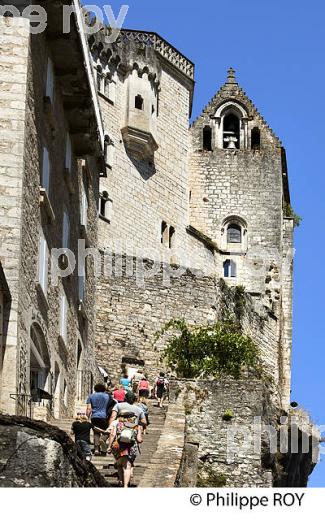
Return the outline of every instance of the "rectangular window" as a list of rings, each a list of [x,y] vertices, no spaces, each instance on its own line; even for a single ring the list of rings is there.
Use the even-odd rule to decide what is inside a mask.
[[[61,295],[60,304],[60,335],[62,339],[63,339],[66,344],[67,341],[67,326],[68,306],[68,301],[66,296],[63,292]]]
[[[53,104],[54,98],[54,70],[53,63],[51,59],[52,58],[48,58],[47,67],[46,88],[46,94],[45,92],[46,97],[50,98],[50,99]]]
[[[43,154],[42,171],[42,175],[41,182],[42,186],[46,191],[49,196],[50,188],[50,175],[51,167],[48,149],[45,147],[43,147]]]
[[[62,242],[62,246],[64,249],[68,249],[70,245],[70,221],[69,216],[66,210],[65,209],[63,216],[63,229]]]
[[[85,226],[85,228],[87,228],[88,216],[88,203],[87,194],[85,188],[84,183],[82,183],[81,194],[81,202],[80,213],[81,225]]]
[[[72,163],[72,151],[71,138],[69,133],[67,133],[66,138],[66,145],[65,164],[65,168],[70,171],[71,171]]]
[[[42,232],[39,241],[39,258],[38,279],[39,283],[45,295],[47,294],[48,286],[48,273],[49,255],[49,251],[46,240]]]

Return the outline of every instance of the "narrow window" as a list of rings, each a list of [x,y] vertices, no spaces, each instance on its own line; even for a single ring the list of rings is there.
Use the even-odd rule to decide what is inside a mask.
[[[229,224],[228,228],[227,229],[227,242],[230,243],[241,243],[242,241],[242,231],[240,226],[236,224]]]
[[[212,130],[210,126],[205,126],[203,129],[203,149],[207,151],[212,151]]]
[[[105,191],[101,194],[100,201],[100,215],[110,222],[112,218],[113,212],[113,203],[112,199],[110,199],[107,191]]]
[[[175,238],[175,228],[171,226],[169,229],[169,247],[171,250],[174,246]]]
[[[45,96],[50,99],[53,104],[54,96],[54,69],[52,59],[48,58],[47,66],[46,87]]]
[[[44,146],[43,151],[42,176],[41,181],[42,186],[46,191],[49,196],[50,186],[50,172],[51,168],[48,149]]]
[[[63,395],[64,393],[64,404],[66,408],[68,405],[68,388],[66,380],[64,380]]]
[[[166,222],[164,220],[161,225],[161,243],[164,244],[168,243],[169,242],[168,233],[168,226]]]
[[[87,271],[87,257],[82,260],[82,265],[79,264],[78,275],[79,273],[78,280],[78,292],[79,302],[84,302],[85,298],[86,287]]]
[[[232,113],[230,113],[224,117],[223,126],[223,147],[229,149],[240,149],[240,121],[238,117]]]
[[[223,265],[224,273],[224,277],[227,278],[235,278],[237,275],[237,268],[236,263],[232,260],[226,260]]]
[[[86,190],[83,182],[82,181],[81,188],[81,198],[80,215],[80,219],[81,225],[87,228],[88,218],[88,200]]]
[[[144,100],[142,96],[141,95],[137,95],[135,98],[135,108],[139,110],[144,110]]]
[[[251,149],[254,150],[260,150],[260,130],[256,127],[252,129],[251,136]]]
[[[63,223],[62,242],[62,246],[64,249],[68,249],[70,245],[70,221],[69,216],[66,210],[64,210],[63,217]]]
[[[66,138],[66,145],[65,164],[65,168],[70,171],[71,171],[72,161],[72,149],[71,138],[69,133],[67,133]]]
[[[67,340],[67,321],[68,305],[68,301],[66,296],[63,292],[63,294],[61,294],[60,305],[60,335],[62,339],[63,339],[66,344]]]
[[[42,232],[41,233],[39,243],[39,258],[38,279],[39,283],[45,295],[47,294],[48,286],[48,273],[49,255],[49,251],[46,240]]]

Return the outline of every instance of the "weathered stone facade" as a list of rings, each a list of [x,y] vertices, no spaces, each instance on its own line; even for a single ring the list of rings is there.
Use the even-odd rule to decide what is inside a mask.
[[[159,357],[153,346],[153,334],[170,318],[183,318],[198,324],[216,320],[219,294],[215,287],[220,277],[229,285],[244,286],[251,299],[252,314],[244,320],[245,328],[262,348],[264,359],[279,386],[279,397],[285,407],[289,405],[290,395],[292,245],[293,220],[287,217],[285,208],[290,204],[285,153],[280,142],[238,84],[233,69],[229,70],[227,81],[189,129],[188,122],[193,92],[191,68],[178,70],[175,48],[169,56],[156,46],[157,34],[123,30],[118,41],[110,46],[104,42],[104,30],[90,40],[95,77],[97,82],[108,145],[111,171],[101,182],[100,191],[109,202],[109,215],[105,215],[105,203],[99,229],[99,246],[101,250],[137,258],[157,259],[161,262],[197,270],[191,279],[173,276],[170,284],[160,275],[145,279],[142,288],[135,276],[122,275],[102,276],[98,283],[97,300],[97,350],[100,361],[112,373],[116,373],[124,357],[145,360],[150,373],[160,364]],[[157,145],[146,156],[152,137]],[[148,105],[152,107],[151,120],[147,111]]]
[[[51,256],[56,249],[69,248],[78,262],[78,240],[84,240],[87,247],[97,247],[97,209],[100,172],[105,171],[104,161],[99,158],[103,150],[97,136],[97,122],[92,104],[85,111],[83,101],[91,99],[88,74],[83,68],[85,51],[77,32],[70,35],[71,40],[60,40],[62,25],[49,6],[50,23],[46,32],[32,36],[29,31],[29,21],[25,18],[0,17],[1,31],[0,47],[1,101],[1,213],[0,217],[1,263],[7,290],[4,294],[3,330],[0,365],[0,379],[1,411],[24,414],[46,419],[53,414],[57,417],[73,415],[77,404],[92,387],[92,379],[98,375],[94,354],[94,301],[95,287],[94,266],[87,261],[85,283],[78,275],[78,269],[65,270],[64,259],[57,260]],[[64,72],[74,64],[76,68],[69,76]],[[63,59],[59,52],[66,44],[67,50]],[[60,267],[59,276],[55,275],[54,265]],[[74,74],[78,74],[77,87],[73,86],[75,79]],[[54,31],[58,40],[49,37]]]
[[[181,319],[192,325],[212,324],[231,314],[259,347],[266,373],[272,380],[268,387],[256,380],[198,382],[187,388],[195,414],[187,413],[187,434],[201,437],[186,455],[197,462],[196,480],[208,482],[210,469],[224,477],[227,485],[252,486],[275,485],[275,461],[268,466],[257,453],[250,453],[247,461],[242,454],[230,469],[225,460],[226,429],[222,417],[225,407],[233,409],[239,424],[249,427],[256,413],[271,423],[281,410],[289,409],[292,320],[293,223],[285,152],[280,142],[238,84],[231,68],[225,83],[193,124],[189,127],[194,89],[194,65],[156,33],[123,30],[114,44],[105,43],[105,28],[87,41],[77,16],[73,15],[72,33],[62,36],[62,11],[48,2],[48,26],[46,32],[31,37],[26,19],[0,18],[0,200],[0,306],[1,310],[0,411],[42,417],[71,417],[98,375],[97,362],[117,381],[122,363],[135,370],[141,364],[152,381],[163,364],[161,358],[167,338],[155,342],[155,335],[170,319]],[[90,249],[84,273],[78,273],[68,250],[76,257],[82,244]],[[47,255],[59,249],[63,256],[57,262],[62,272],[56,281]],[[179,464],[182,441],[178,438],[176,450]],[[204,402],[194,402],[196,393],[204,395]],[[179,483],[191,477],[179,474]],[[293,476],[294,482],[305,483],[303,479]],[[181,416],[179,435],[184,423]]]

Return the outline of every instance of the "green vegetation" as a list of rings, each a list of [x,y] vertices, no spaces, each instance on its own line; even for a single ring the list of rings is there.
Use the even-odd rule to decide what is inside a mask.
[[[234,414],[232,410],[229,409],[225,411],[222,418],[226,421],[230,421],[234,416]]]
[[[251,338],[242,334],[240,325],[231,321],[218,322],[211,326],[191,327],[183,320],[171,320],[156,335],[157,340],[167,332],[172,331],[172,336],[168,341],[162,358],[169,367],[181,378],[194,378],[217,377],[225,375],[239,379],[244,369],[253,369],[260,377],[262,373],[259,351]]]
[[[285,216],[289,218],[292,218],[294,222],[294,227],[299,227],[301,223],[302,219],[302,217],[297,214],[294,210],[291,205],[287,203],[285,206]]]

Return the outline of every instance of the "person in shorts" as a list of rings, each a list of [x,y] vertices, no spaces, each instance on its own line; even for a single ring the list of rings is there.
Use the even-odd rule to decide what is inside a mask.
[[[143,376],[140,381],[138,387],[138,398],[149,398],[149,383],[146,377],[147,376]]]
[[[155,383],[155,394],[158,401],[158,407],[162,408],[163,406],[163,402],[168,392],[169,385],[169,381],[168,380],[165,376],[165,372],[160,372],[160,373]]]
[[[89,422],[88,417],[84,414],[78,414],[71,426],[71,434],[74,435],[75,442],[80,448],[82,452],[86,459],[86,460],[91,461],[92,455],[90,445],[90,432],[94,429],[93,425]]]
[[[108,425],[108,408],[110,403],[111,397],[106,391],[106,386],[102,383],[97,383],[94,388],[94,392],[87,398],[87,409],[86,411],[87,417],[91,419],[91,424],[99,429],[98,431],[94,427],[94,455],[106,455],[106,450],[107,452],[105,434],[103,440],[101,437],[101,433],[99,430],[107,431]]]
[[[110,434],[108,452],[113,454],[116,461],[119,479],[119,484],[124,487],[129,487],[133,473],[134,464],[138,451],[138,445],[143,442],[143,427],[147,425],[144,413],[135,403],[136,397],[130,393],[126,397],[127,402],[118,403],[114,406],[110,420],[110,427],[109,425]],[[128,444],[124,444],[119,441],[119,434],[125,426],[126,423],[134,428],[134,441]]]

